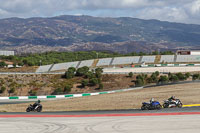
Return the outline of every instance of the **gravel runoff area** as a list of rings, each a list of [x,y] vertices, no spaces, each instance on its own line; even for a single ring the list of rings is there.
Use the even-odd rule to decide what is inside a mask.
[[[172,72],[170,73],[185,72],[198,72],[200,71],[200,67],[198,66],[189,66],[185,67],[152,67],[144,68],[146,67],[142,68],[107,68],[103,69],[104,71],[104,73],[127,73],[131,72],[136,73],[152,73],[156,71],[158,71],[162,73],[167,73]]]
[[[173,95],[174,95],[178,98],[184,103],[182,104],[199,104],[200,102],[199,93],[200,95],[200,83],[189,83],[185,84],[182,84],[163,86],[148,88],[144,88],[144,89],[125,92],[120,92],[112,94],[107,94],[95,96],[89,96],[77,98],[65,99],[56,100],[48,101],[42,101],[43,109],[43,111],[73,111],[94,110],[107,110],[128,109],[139,108],[141,107],[141,103],[145,101],[149,101],[152,97],[156,99],[154,100],[159,100],[162,104],[164,99],[166,99]],[[20,103],[22,104],[17,104],[1,105],[0,107],[0,111],[3,112],[24,112],[29,104],[30,103]]]

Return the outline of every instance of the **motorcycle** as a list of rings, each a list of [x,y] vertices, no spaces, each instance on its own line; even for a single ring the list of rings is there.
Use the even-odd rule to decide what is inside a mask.
[[[177,107],[181,108],[182,106],[182,102],[178,99],[170,101],[169,100],[165,100],[163,106],[165,108],[170,108]]]
[[[162,108],[161,104],[157,101],[155,101],[151,103],[145,102],[142,103],[141,110],[153,110],[158,109],[158,110]]]
[[[35,107],[31,104],[27,107],[26,112],[34,111],[32,112],[41,112],[42,110],[42,106],[43,105],[39,104],[36,106]]]

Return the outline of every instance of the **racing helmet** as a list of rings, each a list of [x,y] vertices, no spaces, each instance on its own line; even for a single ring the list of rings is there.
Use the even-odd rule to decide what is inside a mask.
[[[154,102],[154,98],[150,98],[152,99],[149,101]]]
[[[173,99],[175,99],[175,96],[170,97]]]
[[[40,103],[40,100],[38,100],[38,103]]]

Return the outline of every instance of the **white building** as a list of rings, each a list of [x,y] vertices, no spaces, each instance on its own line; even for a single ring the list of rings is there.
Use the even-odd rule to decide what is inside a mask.
[[[175,53],[178,55],[200,55],[200,50],[179,50]]]
[[[14,57],[14,51],[0,51],[0,56],[4,55],[2,56],[8,56],[13,55]]]

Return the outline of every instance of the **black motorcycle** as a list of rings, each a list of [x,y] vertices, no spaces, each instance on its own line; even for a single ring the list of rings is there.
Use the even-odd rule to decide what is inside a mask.
[[[177,107],[181,108],[182,106],[182,102],[178,99],[174,100],[170,100],[172,101],[166,100],[164,102],[163,107],[166,108],[170,108]]]
[[[41,112],[42,110],[42,106],[43,105],[39,104],[35,106],[34,106],[31,104],[27,107],[26,112],[34,111],[32,112]]]

